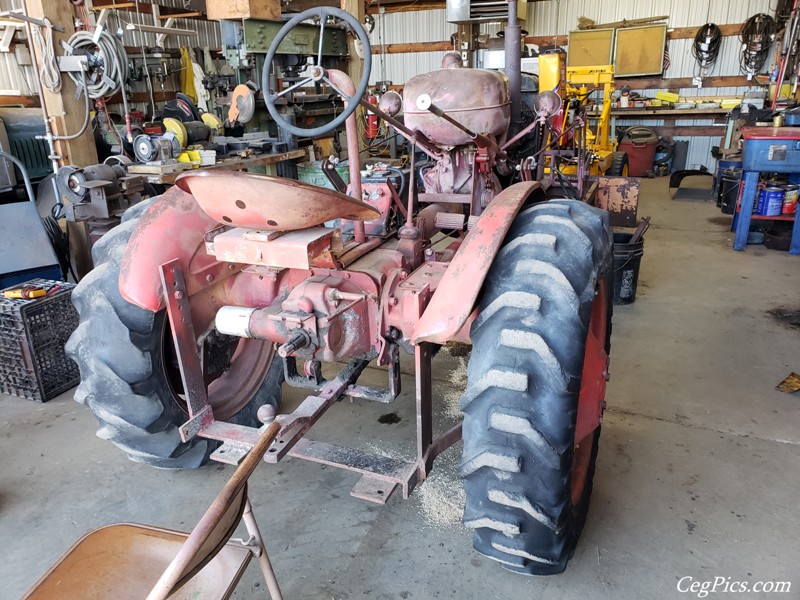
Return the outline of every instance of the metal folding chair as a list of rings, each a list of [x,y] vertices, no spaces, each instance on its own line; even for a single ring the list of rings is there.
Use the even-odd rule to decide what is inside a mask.
[[[23,597],[34,600],[106,600],[110,598],[117,600],[159,600],[168,598],[225,599],[230,597],[252,558],[257,556],[272,600],[282,600],[282,596],[247,495],[247,480],[280,430],[280,424],[274,421],[264,432],[190,534],[137,524],[116,524],[99,528],[87,534],[72,546]],[[242,519],[249,535],[249,540],[231,540],[231,536]]]

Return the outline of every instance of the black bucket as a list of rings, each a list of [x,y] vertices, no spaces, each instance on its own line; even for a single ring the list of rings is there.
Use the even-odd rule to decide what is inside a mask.
[[[613,265],[614,271],[614,304],[630,304],[635,301],[641,258],[643,254],[644,239],[632,244],[628,243],[632,237],[632,233],[614,233]]]
[[[734,214],[736,205],[738,200],[742,171],[738,169],[727,169],[724,173],[721,179],[720,192],[720,200],[719,205],[723,214]]]

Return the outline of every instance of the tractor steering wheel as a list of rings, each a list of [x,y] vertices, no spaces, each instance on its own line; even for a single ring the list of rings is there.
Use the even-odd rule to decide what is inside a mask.
[[[320,136],[341,126],[356,109],[368,86],[371,69],[372,56],[368,34],[358,20],[348,12],[334,7],[321,7],[310,9],[298,14],[285,24],[271,43],[264,64],[262,75],[262,87],[267,108],[275,123],[297,137],[315,137]],[[363,48],[363,72],[361,80],[353,97],[346,94],[330,81],[327,71],[321,66],[325,28],[328,17],[333,17],[348,24],[358,36]],[[301,73],[301,80],[279,92],[269,91],[269,84],[271,67],[279,46],[291,30],[304,21],[317,16],[320,22],[319,42],[315,65],[310,65]],[[336,91],[348,104],[343,112],[327,124],[313,128],[301,128],[288,122],[279,112],[276,105],[277,100],[292,91],[311,82],[324,82]]]

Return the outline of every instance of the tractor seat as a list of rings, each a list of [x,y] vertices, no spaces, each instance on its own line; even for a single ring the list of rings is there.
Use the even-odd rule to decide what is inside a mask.
[[[380,217],[379,213],[371,207],[339,192],[290,179],[243,172],[208,170],[181,174],[176,181],[176,185],[188,193],[192,194],[202,209],[211,217],[222,224],[240,228],[281,231],[297,230],[317,226],[334,219],[366,221]]]

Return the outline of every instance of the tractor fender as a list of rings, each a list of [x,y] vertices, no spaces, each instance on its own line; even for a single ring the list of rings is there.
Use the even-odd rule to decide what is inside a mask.
[[[537,193],[544,199],[544,192],[539,182],[521,182],[504,190],[489,203],[456,252],[416,326],[411,340],[414,345],[423,342],[443,344],[454,338],[467,321],[474,308],[485,279],[510,227],[523,204]]]
[[[160,268],[162,264],[177,259],[183,272],[188,294],[192,295],[230,275],[238,273],[239,269],[232,270],[233,265],[222,263],[206,253],[204,235],[220,225],[200,208],[193,196],[174,186],[153,202],[139,220],[130,238],[121,263],[119,285],[121,296],[127,301],[146,310],[157,312],[165,307]]]

